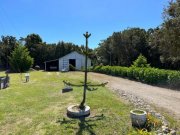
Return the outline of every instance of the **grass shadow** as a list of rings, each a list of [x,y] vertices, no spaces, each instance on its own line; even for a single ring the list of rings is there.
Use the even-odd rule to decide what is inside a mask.
[[[66,125],[66,128],[75,128],[71,125],[73,125],[77,123],[78,125],[78,132],[77,130],[76,135],[83,135],[84,130],[85,131],[92,135],[95,135],[96,134],[93,128],[97,126],[97,124],[95,124],[95,122],[101,120],[105,119],[105,117],[102,113],[101,115],[97,115],[92,117],[86,117],[76,118],[68,119],[64,118],[61,120],[62,119],[57,120],[57,124],[58,123],[61,125]]]

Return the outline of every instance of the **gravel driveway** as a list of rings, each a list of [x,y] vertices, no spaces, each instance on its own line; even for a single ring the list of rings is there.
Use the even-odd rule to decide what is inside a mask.
[[[108,87],[111,89],[117,89],[122,90],[139,97],[146,101],[147,102],[156,106],[156,107],[165,109],[166,111],[172,115],[177,118],[178,122],[180,119],[180,91],[171,90],[171,89],[162,88],[145,84],[138,82],[125,79],[119,77],[115,77],[97,73],[88,73],[89,78],[95,81],[104,82],[108,81],[109,82],[107,86]]]

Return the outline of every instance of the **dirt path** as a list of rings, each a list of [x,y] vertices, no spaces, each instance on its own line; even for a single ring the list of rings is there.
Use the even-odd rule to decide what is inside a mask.
[[[108,87],[111,89],[119,89],[127,92],[139,97],[143,99],[147,102],[154,105],[159,108],[163,108],[164,109],[172,115],[174,115],[178,120],[179,122],[180,118],[180,91],[176,91],[164,88],[157,87],[145,84],[138,82],[132,81],[130,80],[117,77],[110,76],[102,74],[94,73],[88,73],[88,75],[91,79],[96,81],[103,82],[107,81],[109,82],[107,86]]]

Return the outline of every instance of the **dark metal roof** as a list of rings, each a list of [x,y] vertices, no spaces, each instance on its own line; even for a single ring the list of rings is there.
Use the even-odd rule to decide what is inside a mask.
[[[60,59],[55,59],[53,60],[46,61],[43,63],[55,61]]]

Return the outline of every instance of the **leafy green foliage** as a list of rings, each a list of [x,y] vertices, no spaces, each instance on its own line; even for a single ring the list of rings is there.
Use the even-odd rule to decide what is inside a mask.
[[[166,68],[168,66],[172,68],[173,67],[177,69],[180,69],[180,35],[179,37],[180,33],[180,2],[177,0],[175,1],[173,1],[169,2],[169,4],[167,8],[165,8],[164,13],[164,21],[160,28],[155,29],[150,38],[151,46],[151,48],[155,48],[159,51],[160,55],[160,60]]]
[[[99,43],[99,47],[95,50],[98,60],[99,63],[103,63],[105,65],[111,65],[110,63],[112,63],[112,65],[124,66],[130,66],[135,59],[140,53],[144,55],[148,60],[150,62],[151,66],[169,69],[180,69],[180,26],[179,28],[180,22],[180,2],[177,0],[175,0],[170,2],[166,9],[165,7],[164,14],[164,21],[161,25],[160,27],[155,28],[151,28],[147,31],[143,29],[137,28],[129,28],[119,32],[115,32],[106,39]]]
[[[61,41],[57,43],[49,44],[48,45],[45,41],[44,43],[42,39],[40,36],[41,35],[36,34],[32,33],[34,34],[30,34],[23,38],[22,36],[19,40],[16,40],[16,38],[12,36],[2,36],[0,42],[0,68],[9,68],[8,58],[14,49],[19,43],[25,45],[25,46],[28,50],[30,55],[34,60],[34,68],[36,65],[40,66],[41,69],[44,68],[44,62],[50,60],[57,59],[64,56],[69,53],[75,51],[80,52],[78,53],[83,53],[84,48],[85,50],[84,46],[79,46],[72,43],[68,43]],[[95,54],[91,52],[93,52],[93,50],[88,48],[88,52],[90,52],[88,55],[89,59],[90,57],[94,64],[95,62],[96,57]]]
[[[128,134],[129,135],[154,135],[156,130],[160,129],[160,128],[162,125],[162,121],[158,118],[157,118],[149,113],[147,115],[147,120],[144,128],[140,129],[136,128],[137,129]]]
[[[16,47],[15,50],[14,50],[9,58],[10,66],[11,64],[11,69],[15,72],[24,72],[29,70],[33,63],[33,57],[32,59],[29,55],[28,49],[23,46],[20,45]]]
[[[148,51],[147,52],[148,47],[146,35],[146,31],[144,29],[136,28],[129,28],[127,29],[126,29],[121,32],[115,32],[105,40],[103,40],[103,42],[99,44],[99,47],[95,50],[99,63],[102,63],[106,65],[112,65],[129,66],[133,63],[131,62],[134,61],[140,53],[141,53],[147,57]]]
[[[148,131],[149,131],[160,128],[162,125],[162,124],[161,120],[152,115],[148,113],[147,116],[147,121],[145,126]]]
[[[125,77],[129,77],[127,78],[132,79],[136,80],[150,84],[162,84],[173,87],[180,87],[180,72],[178,71],[166,70],[154,68],[147,68],[133,67],[129,67],[111,66],[96,66],[93,71],[96,72],[112,75],[116,76]]]
[[[141,53],[138,57],[133,63],[132,67],[143,67],[141,68],[146,67],[150,67],[149,63],[148,65],[147,62],[146,56],[145,58]]]
[[[0,65],[5,68],[9,68],[8,58],[14,49],[17,45],[17,41],[15,37],[11,36],[1,36],[2,41],[0,41]]]
[[[155,135],[153,134],[150,132],[149,133],[146,129],[139,129],[135,130],[128,134],[129,135]]]

